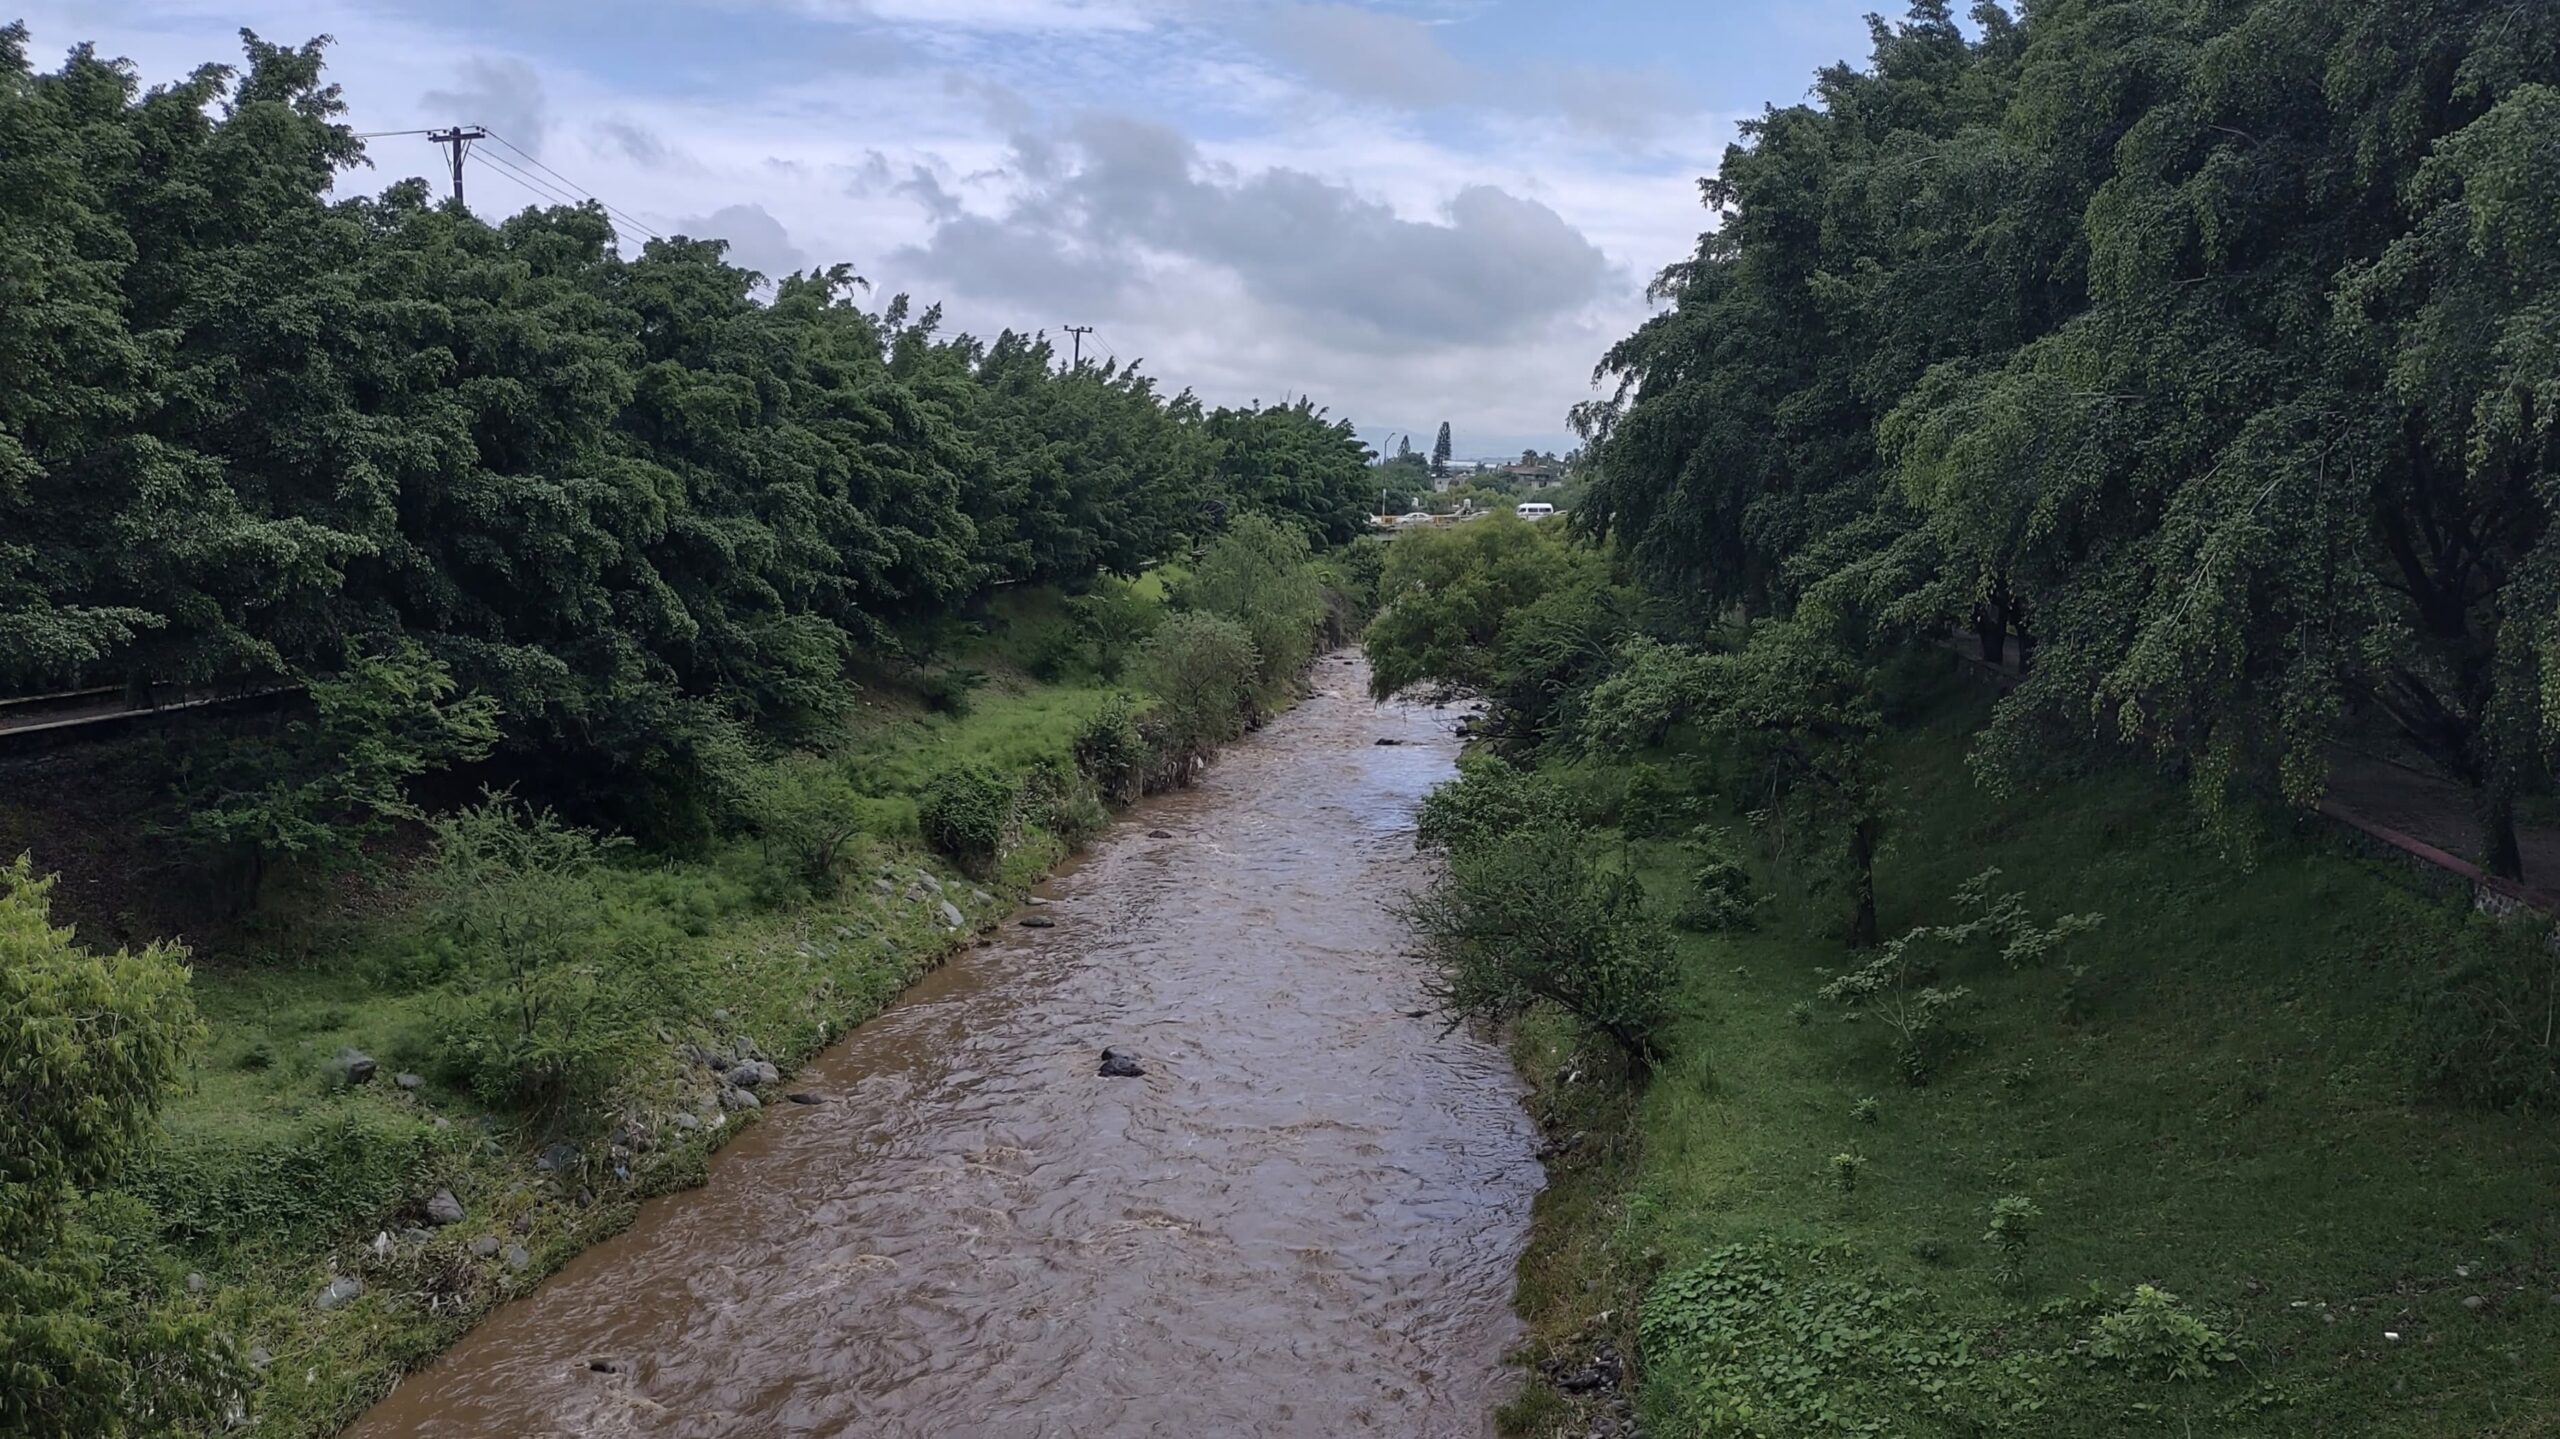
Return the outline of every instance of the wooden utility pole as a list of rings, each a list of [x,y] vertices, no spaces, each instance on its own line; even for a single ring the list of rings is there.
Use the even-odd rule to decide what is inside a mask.
[[[1084,335],[1092,332],[1094,327],[1089,325],[1081,326],[1070,325],[1061,327],[1073,337],[1073,352],[1074,356],[1072,368],[1081,370],[1081,342]]]
[[[453,198],[458,205],[464,198],[464,162],[471,143],[487,137],[482,127],[457,125],[451,128],[429,132],[428,137],[431,143],[446,146],[450,153],[450,167]]]

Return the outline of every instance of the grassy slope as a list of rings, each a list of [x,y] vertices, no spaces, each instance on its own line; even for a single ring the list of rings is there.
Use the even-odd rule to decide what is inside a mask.
[[[934,872],[977,927],[1001,916],[1008,892],[1062,856],[1066,840],[1034,829],[982,890],[916,849],[912,795],[940,767],[967,760],[1011,770],[1070,756],[1078,726],[1117,692],[1093,679],[1035,685],[1012,667],[1027,630],[1060,622],[1052,596],[1020,595],[1004,606],[991,633],[953,651],[993,674],[963,719],[928,713],[911,699],[875,690],[858,705],[841,750],[856,786],[878,804],[863,818],[871,833],[838,897],[760,897],[755,846],[740,840],[697,861],[640,860],[616,880],[617,901],[664,915],[691,943],[695,1004],[628,1056],[620,1128],[631,1152],[612,1151],[603,1132],[574,1135],[584,1148],[576,1173],[545,1172],[535,1155],[558,1136],[491,1115],[433,1081],[434,998],[391,981],[411,937],[397,900],[299,925],[264,963],[200,965],[194,991],[212,1030],[186,1090],[163,1111],[167,1138],[133,1183],[174,1236],[156,1281],[173,1303],[210,1305],[243,1342],[268,1351],[250,1432],[281,1437],[330,1433],[485,1312],[629,1220],[641,1198],[698,1181],[708,1152],[739,1127],[722,1121],[688,1133],[669,1123],[675,1110],[702,1108],[710,1080],[680,1059],[681,1046],[750,1038],[785,1070],[871,1015],[957,943],[933,913],[943,894],[905,897],[915,873]],[[367,1241],[420,1223],[426,1198],[449,1187],[468,1209],[466,1221],[378,1256]],[[352,1091],[333,1083],[326,1064],[344,1045],[362,1048],[382,1063],[375,1083]],[[334,1274],[364,1277],[367,1294],[327,1313],[313,1301]],[[527,1251],[524,1267],[469,1251],[484,1235]],[[416,1095],[391,1084],[399,1069],[431,1076]],[[188,1272],[207,1280],[200,1297],[184,1297]]]
[[[1970,985],[1982,1003],[1965,1023],[1982,1041],[1924,1089],[1895,1075],[1883,1025],[1794,1012],[1846,960],[1831,902],[1783,894],[1758,933],[1688,940],[1687,1021],[1628,1129],[1594,1087],[1555,1085],[1559,1037],[1534,1027],[1520,1045],[1555,1125],[1599,1135],[1565,1147],[1523,1275],[1522,1302],[1549,1352],[1576,1353],[1600,1333],[1631,1340],[1633,1302],[1651,1281],[1740,1242],[1774,1282],[1725,1316],[1737,1344],[1647,1355],[1650,1432],[2120,1435],[2560,1435],[2560,1130],[2545,1119],[2457,1111],[2411,1094],[2407,1000],[2412,979],[2471,918],[2312,838],[2272,841],[2248,872],[2231,868],[2196,837],[2178,796],[2138,773],[2077,780],[2001,803],[1977,790],[1961,763],[1969,710],[1899,742],[1894,762],[1907,812],[1879,878],[1886,932],[1956,917],[1945,897],[1991,865],[2041,919],[2067,909],[2106,915],[2058,959],[2089,966],[2083,1019],[2066,1020],[2061,967],[2010,973],[1994,953],[1952,960],[1941,983]],[[2093,1325],[2092,1282],[2115,1303],[2137,1282],[2161,1285],[2241,1342],[2241,1360],[2198,1382],[2126,1378],[2075,1349]],[[2002,1194],[2031,1195],[2045,1215],[2017,1290],[1993,1282],[1986,1207]],[[1509,1416],[1520,1431],[1549,1431],[1567,1407],[1536,1393]],[[1668,900],[1676,852],[1647,846],[1648,884]],[[1839,1192],[1828,1161],[1845,1150],[1865,1157],[1853,1193]],[[1705,1421],[1717,1383],[1758,1417]],[[1946,1389],[1930,1398],[1911,1381],[1923,1363]],[[1881,1117],[1860,1124],[1850,1107],[1872,1094]]]

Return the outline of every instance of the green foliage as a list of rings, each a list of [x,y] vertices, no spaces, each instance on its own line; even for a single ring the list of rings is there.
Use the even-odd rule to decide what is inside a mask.
[[[751,819],[768,855],[786,867],[795,877],[821,895],[833,893],[848,862],[847,849],[862,832],[867,813],[862,798],[835,762],[812,755],[790,754],[772,764],[761,775],[748,803]]]
[[[903,295],[871,308],[849,266],[759,279],[709,239],[623,244],[595,204],[526,211],[492,225],[408,179],[368,196],[350,178],[367,159],[315,44],[292,50],[246,38],[246,60],[146,90],[131,67],[81,47],[49,74],[31,67],[22,26],[0,36],[0,269],[12,282],[0,319],[0,694],[118,683],[140,692],[304,679],[320,716],[297,728],[195,737],[182,787],[184,835],[237,867],[244,893],[275,857],[346,858],[410,773],[489,747],[579,816],[669,845],[708,850],[739,816],[764,740],[813,742],[853,708],[847,668],[888,663],[893,630],[1023,588],[1109,586],[1177,556],[1192,535],[1263,523],[1329,546],[1362,533],[1368,474],[1352,427],[1310,404],[1211,410],[1117,361],[1071,367],[1039,336],[954,334]],[[1091,606],[1105,672],[1137,641],[1144,611]],[[1061,675],[1082,661],[1063,632],[1026,660]],[[970,702],[958,676],[931,682],[946,707]]]
[[[982,876],[991,872],[1016,824],[1022,793],[1020,782],[981,764],[962,764],[946,768],[932,778],[917,797],[918,822],[925,841],[967,871]]]
[[[1362,641],[1371,661],[1371,689],[1381,700],[1425,683],[1482,691],[1496,685],[1502,644],[1532,604],[1555,592],[1589,584],[1602,568],[1598,555],[1569,546],[1554,528],[1537,526],[1498,514],[1467,524],[1400,535],[1388,547],[1378,585],[1378,610]]]
[[[1735,788],[1765,820],[1780,848],[1797,855],[1817,882],[1844,881],[1850,892],[1849,941],[1861,947],[1876,941],[1873,873],[1886,819],[1876,751],[1883,727],[1874,674],[1829,635],[1809,623],[1773,621],[1754,626],[1742,649],[1700,652],[1639,638],[1622,647],[1617,666],[1590,691],[1582,727],[1590,744],[1619,756],[1658,744],[1677,727],[1694,727],[1730,771]]]
[[[1757,913],[1766,899],[1728,831],[1703,827],[1688,845],[1696,860],[1688,875],[1688,890],[1675,921],[1681,928],[1702,934],[1749,929],[1757,923]]]
[[[1430,969],[1430,994],[1450,1022],[1514,1020],[1535,1004],[1551,1004],[1571,1015],[1585,1030],[1610,1042],[1639,1073],[1656,1058],[1662,1030],[1671,1018],[1670,996],[1675,974],[1668,937],[1647,915],[1640,886],[1632,874],[1594,859],[1597,837],[1575,827],[1535,824],[1506,830],[1487,830],[1452,850],[1440,878],[1400,908]]]
[[[437,1156],[435,1133],[422,1115],[397,1113],[361,1094],[341,1094],[267,1122],[245,1122],[236,1114],[214,1122],[198,1116],[176,1125],[139,1166],[128,1188],[153,1209],[168,1236],[188,1244],[325,1242],[361,1220],[374,1217],[387,1197],[410,1193],[432,1173]]]
[[[1153,747],[1143,732],[1135,709],[1126,699],[1115,699],[1087,721],[1074,740],[1073,753],[1076,766],[1109,798],[1120,803],[1131,803],[1142,794],[1155,758]]]
[[[1225,617],[1241,626],[1252,642],[1259,692],[1270,696],[1305,669],[1328,615],[1321,582],[1311,566],[1309,548],[1303,534],[1257,514],[1240,519],[1196,560],[1190,573],[1174,589],[1175,602],[1187,609]]]
[[[1160,600],[1131,583],[1109,576],[1099,577],[1090,590],[1068,601],[1077,629],[1089,651],[1095,672],[1107,679],[1119,679],[1131,657],[1165,618],[1165,608]]]
[[[272,862],[294,857],[328,867],[358,860],[362,841],[397,819],[421,815],[406,794],[406,783],[431,769],[484,756],[496,738],[496,704],[486,696],[457,697],[451,672],[414,643],[402,641],[382,655],[357,655],[336,677],[311,679],[306,687],[310,713],[227,743],[186,750],[175,784],[182,814],[169,830],[179,842],[220,858],[238,875],[240,902],[252,903]]]
[[[1164,751],[1180,772],[1192,760],[1242,733],[1261,667],[1253,639],[1241,624],[1219,615],[1195,611],[1173,615],[1143,644],[1133,667],[1133,677],[1159,701],[1152,714],[1162,730]]]
[[[2233,1363],[2239,1358],[2235,1345],[2200,1318],[2184,1309],[2175,1295],[2148,1284],[2138,1285],[2122,1306],[2098,1318],[2086,1346],[2091,1362],[2115,1366],[2137,1377],[2158,1380],[2189,1381],[2211,1377],[2215,1365]]]
[[[2035,639],[2034,667],[1976,753],[1988,776],[2011,783],[2055,748],[2106,738],[2162,749],[2184,766],[2209,817],[2265,787],[2314,803],[2341,734],[2386,730],[2476,791],[2485,866],[2516,875],[2515,798],[2547,773],[2560,648],[2560,539],[2549,478],[2560,466],[2560,225],[2560,11],[2481,0],[2415,7],[2396,0],[2252,0],[2185,8],[2135,0],[1975,8],[1969,26],[1935,0],[1875,26],[1869,62],[1823,69],[1806,99],[1748,120],[1701,193],[1713,220],[1653,289],[1666,304],[1603,360],[1619,390],[1578,410],[1595,476],[1575,523],[1611,537],[1654,595],[1704,629],[1729,617],[1825,616],[1877,648],[1979,622],[1995,641]]]
[[[1915,1431],[1921,1422],[1953,1432],[2003,1431],[2042,1408],[2034,1390],[2044,1362],[2034,1353],[1998,1349],[1935,1316],[1925,1290],[1899,1286],[1829,1256],[1758,1242],[1727,1246],[1657,1279],[1644,1296],[1638,1330],[1650,1373],[1667,1395],[1662,1417],[1682,1433],[1772,1439],[1815,1433],[1882,1435]]]
[[[615,907],[606,891],[604,860],[618,845],[501,795],[434,822],[435,856],[425,878],[424,930],[436,948],[435,963],[453,973],[440,1016],[438,1040],[444,1069],[485,1103],[550,1116],[568,1116],[600,1100],[615,1078],[617,1062],[647,1020],[684,1008],[681,936],[650,914]]]
[[[988,677],[983,670],[964,666],[947,666],[928,671],[921,680],[919,690],[929,707],[937,712],[957,717],[964,717],[971,712],[973,693],[985,685]]]
[[[92,1198],[131,1162],[201,1028],[188,994],[183,951],[165,947],[103,955],[77,947],[70,932],[50,924],[49,879],[39,879],[24,856],[0,869],[0,1079],[10,1098],[0,1109],[0,1366],[0,1430],[47,1439],[144,1433],[181,1424],[214,1424],[241,1387],[236,1363],[202,1320],[160,1312],[120,1263],[114,1203]]]
[[[2415,1049],[2421,1083],[2430,1090],[2471,1106],[2519,1108],[2545,1114],[2560,1106],[2560,950],[2554,947],[2548,927],[2540,924],[2493,924],[2484,920],[2473,923],[2447,953],[2418,973],[2415,1009]]]
[[[1867,1165],[1866,1157],[1852,1150],[1833,1154],[1826,1165],[1834,1188],[1843,1195],[1853,1193],[1857,1187],[1858,1177]]]
[[[1994,1250],[1996,1276],[2003,1285],[2014,1286],[2023,1282],[2032,1241],[2044,1216],[2040,1207],[2028,1196],[2011,1194],[1998,1197],[1989,1208],[1989,1222],[1982,1241]]]
[[[2022,894],[1990,895],[1990,887],[2001,872],[1996,867],[1978,874],[1958,888],[1953,902],[1970,917],[1949,925],[1920,925],[1880,947],[1872,959],[1824,984],[1819,997],[1859,1013],[1873,1013],[1894,1035],[1894,1062],[1905,1081],[1917,1088],[1935,1077],[1950,1051],[1963,1040],[1951,1023],[1973,997],[1969,988],[1938,986],[1943,954],[1962,952],[1983,940],[2000,943],[2000,956],[2012,970],[2039,965],[2065,940],[2096,928],[2102,917],[2092,914],[2061,915],[2049,926],[2037,926],[2027,914]]]
[[[1478,751],[1460,755],[1457,778],[1433,789],[1423,800],[1418,817],[1417,844],[1424,848],[1463,851],[1515,833],[1534,830],[1553,831],[1573,822],[1572,806],[1559,785],[1548,776]]]
[[[1854,1122],[1871,1125],[1879,1122],[1881,1114],[1880,1101],[1874,1096],[1864,1096],[1851,1105],[1850,1116]]]

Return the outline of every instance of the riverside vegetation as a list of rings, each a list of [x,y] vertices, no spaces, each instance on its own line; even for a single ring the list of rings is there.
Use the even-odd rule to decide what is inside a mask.
[[[1538,1378],[1503,1418],[1513,1433],[1595,1433],[1589,1393],[1618,1394],[1653,1435],[2560,1434],[2560,1130],[2560,963],[2543,920],[2494,921],[2348,854],[2307,819],[2342,744],[2391,753],[2470,790],[2484,871],[2519,875],[2518,813],[2549,804],[2558,720],[2552,498],[2560,466],[2560,11],[2494,2],[2064,0],[2027,9],[1923,3],[1874,27],[1871,61],[1822,71],[1813,100],[1756,117],[1703,190],[1716,222],[1654,288],[1663,309],[1604,358],[1570,538],[1499,520],[1397,541],[1366,641],[1379,694],[1449,686],[1489,701],[1478,748],[1423,816],[1446,870],[1408,913],[1452,1015],[1510,1021],[1552,1137],[1551,1182],[1520,1280]],[[2025,672],[1997,701],[1948,678],[1953,635]]]
[[[1313,405],[1211,410],[1119,364],[1062,365],[1038,336],[950,337],[902,296],[869,310],[845,267],[768,279],[727,264],[720,243],[671,239],[625,254],[599,208],[531,210],[492,226],[406,182],[377,197],[328,198],[363,153],[321,72],[321,50],[247,41],[247,61],[152,91],[86,49],[37,74],[17,26],[0,30],[0,444],[0,693],[115,685],[282,688],[264,705],[53,759],[0,809],[0,834],[46,845],[0,879],[0,1432],[35,1435],[329,1432],[488,1308],[629,1218],[641,1196],[697,1178],[715,1141],[782,1093],[782,1071],[875,1010],[1127,800],[1177,783],[1290,696],[1309,655],[1362,620],[1375,555],[1363,545],[1368,454]]]

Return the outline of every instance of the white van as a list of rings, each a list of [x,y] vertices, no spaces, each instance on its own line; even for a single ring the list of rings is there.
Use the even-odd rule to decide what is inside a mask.
[[[1554,504],[1542,502],[1528,502],[1520,504],[1516,507],[1516,513],[1522,520],[1535,521],[1553,516],[1555,512]]]

